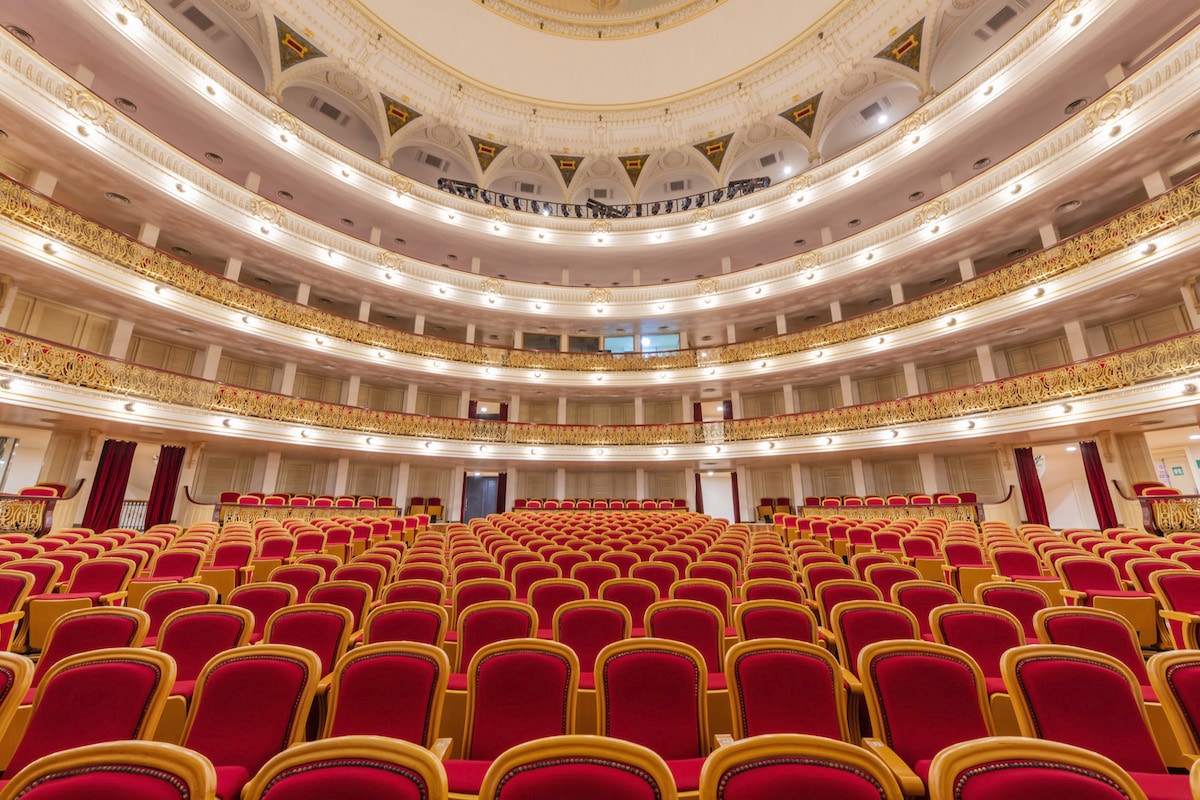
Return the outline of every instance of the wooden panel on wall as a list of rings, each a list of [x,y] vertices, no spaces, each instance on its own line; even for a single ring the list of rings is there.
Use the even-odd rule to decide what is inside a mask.
[[[645,424],[673,424],[682,422],[682,412],[681,403],[677,400],[643,401],[643,411]]]
[[[1058,337],[1008,349],[1003,352],[1008,365],[1009,375],[1017,375],[1061,365],[1070,362],[1069,348],[1065,337]]]
[[[785,410],[784,398],[782,390],[777,391],[742,395],[742,406],[744,417],[749,418],[774,416],[784,414]]]
[[[182,346],[144,336],[132,336],[127,356],[128,360],[151,367],[176,372],[182,374],[191,374],[196,353],[195,349]]]
[[[329,462],[312,459],[281,459],[276,487],[276,491],[297,494],[303,493],[324,494],[332,493],[331,476],[335,473],[330,468]]]
[[[516,493],[513,497],[536,498],[554,497],[556,471],[537,471],[517,470]]]
[[[251,477],[254,465],[254,456],[241,454],[223,454],[204,450],[199,458],[195,482],[191,489],[192,496],[199,500],[215,501],[222,491],[235,491],[244,492],[253,491],[255,487],[251,486]]]
[[[813,485],[812,494],[819,495],[837,495],[842,496],[855,494],[853,475],[850,462],[836,464],[822,464],[812,466],[810,471]]]
[[[457,417],[460,398],[458,394],[437,393],[419,390],[417,394],[416,413],[438,417]]]
[[[840,384],[830,384],[821,386],[801,387],[796,390],[796,408],[798,412],[805,412],[825,410],[844,406]]]
[[[329,377],[297,372],[295,378],[293,392],[296,396],[328,403],[340,403],[343,396],[343,381]]]
[[[348,494],[384,496],[390,495],[392,490],[393,471],[391,465],[377,462],[359,463],[350,462],[346,490]]]
[[[557,420],[558,405],[557,401],[539,401],[522,398],[519,410],[519,421],[523,422],[541,424],[555,424]],[[533,497],[542,495],[529,495]]]
[[[358,398],[358,405],[365,408],[395,412],[402,412],[404,408],[405,394],[405,389],[401,387],[370,384],[365,382],[360,384]]]
[[[1003,497],[1008,488],[1004,484],[997,453],[993,451],[941,456],[944,465],[947,483],[947,490],[951,492],[974,491],[983,499],[995,500]]]
[[[220,382],[265,391],[271,391],[275,371],[273,367],[268,366],[222,356],[219,361],[216,380]]]
[[[919,461],[915,459],[900,459],[872,462],[867,465],[868,492],[882,495],[923,493],[925,489],[922,482]]]
[[[646,498],[682,498],[687,496],[687,490],[684,471],[655,471],[646,473]]]

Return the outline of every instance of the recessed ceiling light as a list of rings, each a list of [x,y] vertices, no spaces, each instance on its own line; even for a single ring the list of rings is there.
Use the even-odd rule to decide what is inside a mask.
[[[253,353],[260,354],[266,354],[269,352],[267,349],[260,347],[251,348]]]
[[[501,279],[506,279],[507,275],[502,273],[498,273],[500,274],[497,274],[497,277]]]
[[[263,286],[271,286],[273,282],[269,279],[261,276],[256,276],[251,280],[256,284]]]
[[[913,191],[908,197],[909,202],[915,202],[923,199],[925,195],[923,191]]]
[[[766,331],[766,326],[762,325],[753,328],[753,332],[760,333]]]
[[[104,193],[105,199],[116,204],[123,205],[130,205],[131,201],[127,196],[116,192],[109,191]]]
[[[665,277],[661,279],[661,283],[665,283],[669,282],[670,279],[666,277]]]
[[[6,24],[2,27],[16,38],[29,47],[34,47],[36,43],[35,37],[26,30],[14,24]]]
[[[1185,144],[1192,144],[1200,141],[1200,130],[1195,130],[1184,137],[1183,142]]]
[[[116,97],[114,100],[114,105],[126,113],[136,113],[138,110],[138,106],[132,101],[123,97]]]
[[[192,254],[192,252],[186,248],[177,246],[170,247],[171,252],[182,257],[190,257]]]
[[[875,297],[877,298],[872,298],[868,301],[868,305],[875,306],[883,304],[884,302],[883,298],[879,297]]]
[[[192,336],[196,334],[196,331],[192,329],[184,327],[177,327],[176,331],[180,334],[188,336]]]
[[[352,227],[355,225],[354,221],[348,218],[340,218],[340,224],[345,227]]]
[[[9,136],[6,131],[2,130],[0,130],[0,140],[8,139],[10,137]]]
[[[290,192],[286,190],[280,190],[276,192],[276,196],[280,199],[287,201],[294,200],[294,195]]]
[[[1078,200],[1070,200],[1058,205],[1055,209],[1055,213],[1060,214],[1068,213],[1077,209],[1082,205],[1082,201]]]
[[[455,254],[448,254],[447,257],[449,261],[457,261],[459,257]]]
[[[1018,326],[1010,329],[1006,331],[1007,334],[1014,335],[1022,334],[1027,331],[1027,327],[1022,326]]]
[[[972,170],[981,170],[991,165],[992,161],[989,157],[982,157],[974,162],[972,165]]]
[[[1019,258],[1027,255],[1028,251],[1026,248],[1017,248],[1007,253],[1006,257],[1011,259],[1015,258]]]
[[[1124,303],[1129,302],[1135,299],[1139,296],[1137,293],[1126,293],[1114,297],[1110,299],[1110,303]]]
[[[204,152],[204,158],[210,162],[214,164],[222,164],[224,161],[223,157],[218,154],[214,152]]]
[[[393,237],[393,243],[399,246],[404,246],[407,244],[406,240],[400,237]]]
[[[939,287],[944,285],[949,281],[944,277],[939,277],[931,280],[928,284],[932,287]]]
[[[796,247],[802,247],[807,243],[804,238],[794,240],[793,245]]]
[[[813,314],[809,314],[804,317],[805,322],[806,321],[813,321],[817,319],[817,315]]]
[[[1066,105],[1063,110],[1063,113],[1067,115],[1072,115],[1076,113],[1089,105],[1090,99],[1086,97],[1081,97]]]
[[[861,225],[862,219],[856,218],[848,221],[846,226],[852,228],[857,227]]]
[[[944,354],[948,352],[947,348],[941,347],[943,348],[937,348],[930,350],[931,354],[939,355]]]

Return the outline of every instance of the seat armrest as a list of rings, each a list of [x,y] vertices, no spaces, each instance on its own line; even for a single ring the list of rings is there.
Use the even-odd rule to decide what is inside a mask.
[[[112,606],[117,605],[127,597],[128,593],[127,591],[119,591],[106,594],[100,596],[99,601],[100,605],[107,606]]]
[[[714,738],[717,747],[719,748],[728,745],[733,744],[735,740],[733,738],[731,734],[716,734]]]
[[[454,739],[446,737],[436,739],[430,750],[439,761],[445,761],[449,755],[453,740]]]
[[[1165,620],[1178,622],[1184,624],[1191,622],[1200,621],[1200,615],[1192,613],[1171,610],[1159,609],[1159,616]]]
[[[870,737],[866,737],[862,740],[865,748],[881,758],[900,784],[903,794],[909,797],[922,797],[927,792],[924,783],[900,757],[889,747],[880,740]]]
[[[0,625],[11,623],[20,622],[25,616],[25,611],[14,611],[0,614]]]
[[[1060,589],[1060,594],[1064,599],[1067,606],[1086,606],[1087,596],[1085,592],[1067,589]]]

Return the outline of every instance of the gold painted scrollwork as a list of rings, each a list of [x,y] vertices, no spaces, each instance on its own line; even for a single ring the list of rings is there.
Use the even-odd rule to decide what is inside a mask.
[[[251,210],[254,216],[274,224],[278,224],[282,222],[285,216],[285,212],[281,207],[260,198],[254,198]]]
[[[602,287],[596,287],[589,290],[588,295],[588,302],[594,305],[604,305],[611,302],[612,294],[610,289]]]
[[[481,290],[485,293],[492,296],[500,296],[503,291],[503,284],[498,278],[484,278],[481,282]]]
[[[697,294],[704,296],[716,294],[719,288],[719,279],[715,278],[705,278],[697,282],[696,287]]]

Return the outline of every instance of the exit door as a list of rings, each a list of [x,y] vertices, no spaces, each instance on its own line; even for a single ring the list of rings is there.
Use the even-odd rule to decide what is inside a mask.
[[[499,476],[466,476],[465,501],[463,515],[463,523],[468,522],[472,519],[485,517],[489,514],[495,513],[497,508]]]

